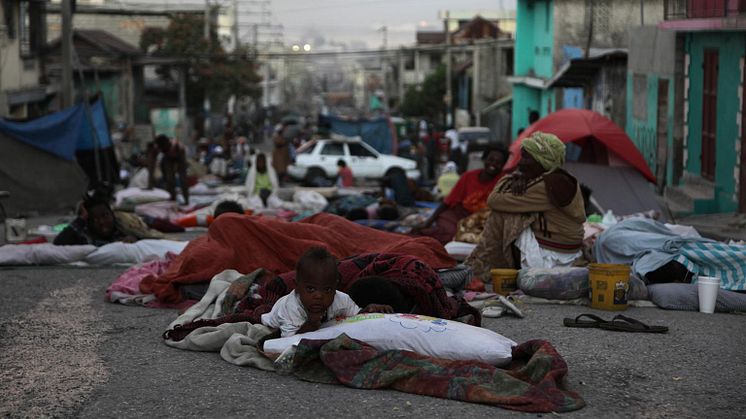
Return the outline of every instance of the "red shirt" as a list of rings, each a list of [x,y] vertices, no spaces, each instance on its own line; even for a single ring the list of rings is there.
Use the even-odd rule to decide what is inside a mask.
[[[480,181],[479,176],[483,169],[475,169],[464,173],[460,178],[448,196],[444,199],[444,203],[450,207],[460,204],[468,211],[472,213],[480,210],[486,206],[486,202],[488,197],[503,174],[502,173],[490,180],[484,183]]]
[[[353,173],[349,167],[345,167],[338,170],[338,186],[343,187],[353,187],[354,183]]]

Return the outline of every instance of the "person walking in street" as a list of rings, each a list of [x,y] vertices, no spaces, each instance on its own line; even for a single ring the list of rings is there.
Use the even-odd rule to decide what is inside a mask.
[[[177,176],[181,189],[185,204],[189,205],[189,187],[186,174],[187,168],[186,152],[185,148],[181,143],[174,139],[170,139],[166,135],[160,134],[155,139],[148,147],[147,158],[149,175],[148,188],[153,188],[156,184],[155,173],[155,169],[160,154],[160,164],[165,188],[169,193],[173,201],[177,200],[176,191]]]

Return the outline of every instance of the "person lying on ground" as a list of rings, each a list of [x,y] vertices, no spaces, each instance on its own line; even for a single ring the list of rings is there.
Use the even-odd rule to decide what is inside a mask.
[[[116,221],[114,213],[106,199],[100,196],[95,195],[86,197],[78,210],[78,217],[65,228],[55,239],[53,243],[56,245],[83,245],[90,244],[99,246],[118,241],[130,243],[137,241],[136,237],[124,233]]]
[[[337,266],[337,260],[324,247],[312,247],[303,254],[297,264],[296,271],[296,286],[294,291],[278,300],[273,306],[271,311],[261,316],[262,324],[269,327],[279,329],[282,337],[318,330],[322,323],[340,316],[345,317],[355,315],[361,312],[378,312],[393,313],[392,307],[387,305],[371,304],[362,309],[346,294],[337,290],[340,275]]]
[[[371,304],[382,304],[391,306],[394,312],[399,313],[412,313],[415,308],[415,302],[409,297],[404,294],[401,289],[396,283],[395,280],[381,276],[366,276],[358,279],[347,289],[347,293],[358,306],[368,306]]]
[[[468,171],[463,174],[443,202],[425,222],[412,230],[414,234],[432,237],[444,244],[452,240],[456,232],[458,221],[465,217],[482,209],[486,206],[487,198],[499,180],[502,176],[502,170],[507,158],[508,153],[503,145],[492,145],[483,152],[482,158],[485,168]]]
[[[553,134],[537,132],[521,143],[521,158],[516,171],[501,180],[490,195],[487,204],[490,210],[480,242],[465,262],[481,280],[487,278],[491,268],[549,268],[572,265],[581,255],[585,216],[584,203],[578,180],[562,169],[565,159],[565,145]]]
[[[243,215],[244,211],[243,207],[237,202],[232,200],[227,200],[219,203],[215,208],[213,215],[214,218],[216,218],[223,214],[228,213],[234,213]]]
[[[159,154],[162,154],[161,161],[161,170],[165,187],[171,196],[171,200],[176,200],[176,180],[177,176],[186,206],[189,204],[189,187],[186,174],[187,170],[187,165],[186,152],[184,146],[176,140],[169,139],[166,135],[160,134],[155,139],[153,143],[149,144],[147,154],[147,164],[149,175],[148,184],[148,188],[152,188],[156,185],[155,172],[155,167],[157,163]]]

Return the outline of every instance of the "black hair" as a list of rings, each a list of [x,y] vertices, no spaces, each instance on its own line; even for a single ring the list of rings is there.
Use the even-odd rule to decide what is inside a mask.
[[[337,162],[337,166],[342,167],[346,167],[347,165],[344,159],[339,159]]]
[[[324,247],[315,246],[308,249],[300,258],[296,266],[296,282],[299,282],[311,273],[316,272],[322,269],[334,269],[337,276],[337,282],[339,279],[339,273],[337,269],[337,259]]]
[[[390,305],[396,313],[410,313],[415,305],[414,301],[410,298],[408,298],[394,280],[379,276],[368,276],[360,278],[352,283],[346,291],[354,302],[360,307],[365,307],[371,304],[383,304]]]
[[[382,205],[377,209],[378,218],[384,220],[393,221],[398,219],[400,214],[396,206],[390,205]]]
[[[257,153],[255,159],[258,160],[259,158],[263,158],[265,160],[265,164],[267,158],[265,153],[259,152],[261,153]]]
[[[85,194],[83,198],[83,205],[86,210],[90,212],[90,210],[98,206],[102,205],[107,207],[111,212],[110,200],[111,202],[111,195],[108,189],[105,185],[97,185],[94,189],[88,190]]]
[[[345,218],[346,218],[351,221],[359,220],[364,219],[368,219],[369,217],[368,211],[364,208],[360,207],[361,208],[355,208],[351,209],[346,213]]]
[[[230,200],[226,200],[219,203],[216,207],[213,214],[215,218],[216,218],[225,213],[231,213],[244,214],[244,210],[242,206],[238,202]]]
[[[492,152],[495,151],[499,152],[502,156],[504,161],[507,161],[508,152],[507,148],[501,143],[493,143],[488,146],[483,152],[481,158],[483,161],[487,159],[488,155]]]
[[[163,143],[170,143],[170,138],[164,134],[160,134],[155,137],[155,141],[156,145],[159,145]]]

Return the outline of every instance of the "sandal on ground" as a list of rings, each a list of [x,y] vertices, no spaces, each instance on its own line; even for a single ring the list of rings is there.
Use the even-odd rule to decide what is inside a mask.
[[[635,319],[621,315],[617,315],[609,322],[600,323],[599,327],[605,330],[627,332],[650,333],[664,333],[668,332],[668,327],[664,326],[650,326]]]
[[[598,328],[602,326],[600,325],[609,322],[600,317],[593,314],[585,313],[578,315],[575,319],[569,318],[564,318],[563,321],[564,326],[568,327],[583,328]],[[592,320],[581,320],[583,317],[591,319]]]

